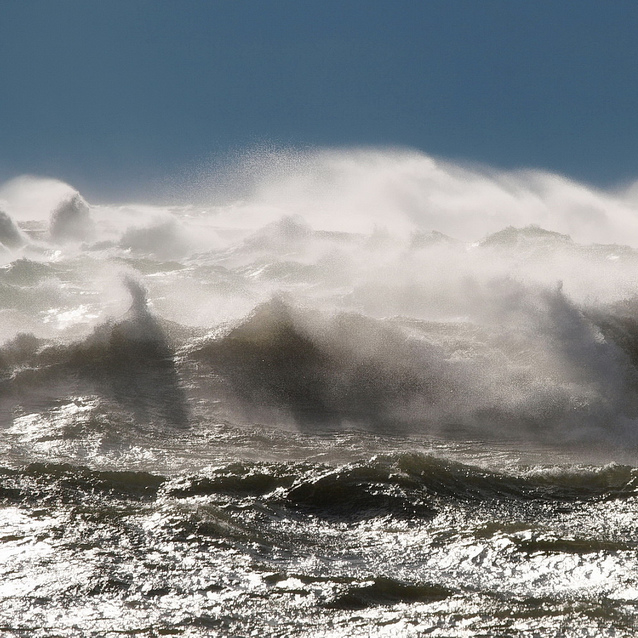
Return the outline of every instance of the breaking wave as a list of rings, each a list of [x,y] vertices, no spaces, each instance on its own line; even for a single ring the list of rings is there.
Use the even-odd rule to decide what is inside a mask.
[[[67,184],[30,177],[18,178],[0,188],[0,291],[0,412],[6,427],[30,414],[47,414],[77,397],[89,397],[110,409],[113,421],[184,427],[197,423],[258,423],[310,432],[351,429],[460,438],[521,440],[570,445],[594,440],[612,445],[637,445],[638,294],[638,209],[635,186],[607,193],[542,172],[498,172],[457,166],[410,151],[321,151],[254,155],[232,168],[234,178],[202,174],[183,192],[184,206],[90,204]]]

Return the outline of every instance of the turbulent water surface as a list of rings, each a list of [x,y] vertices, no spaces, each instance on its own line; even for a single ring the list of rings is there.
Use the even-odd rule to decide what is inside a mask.
[[[25,176],[0,186],[0,634],[8,636],[619,636],[633,636],[638,625],[638,193],[634,187],[606,193],[541,172],[501,173],[451,165],[408,151],[365,151],[263,154],[184,187],[184,203],[164,206],[92,204],[66,183]]]

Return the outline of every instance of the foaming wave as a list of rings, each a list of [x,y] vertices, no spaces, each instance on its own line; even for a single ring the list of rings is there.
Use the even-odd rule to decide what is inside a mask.
[[[223,197],[213,191],[220,178],[201,176],[180,206],[89,204],[68,184],[22,177],[2,187],[1,241],[9,247],[1,273],[0,333],[6,344],[5,387],[24,402],[28,393],[16,390],[27,376],[50,386],[46,396],[71,393],[50,370],[64,369],[88,394],[103,393],[144,421],[156,419],[186,425],[192,416],[186,406],[196,405],[197,419],[238,418],[267,423],[292,423],[308,432],[318,427],[427,432],[447,436],[498,437],[570,442],[592,439],[637,444],[637,345],[638,215],[635,187],[605,192],[540,171],[503,172],[457,165],[407,150],[328,150],[248,155],[225,172]],[[15,360],[16,335],[29,332],[40,346],[22,362]],[[54,352],[61,358],[57,368],[47,362]]]
[[[235,177],[224,176],[224,195],[227,200],[234,188],[238,200],[225,207],[233,224],[238,218],[248,226],[270,221],[285,213],[301,215],[316,228],[352,232],[369,232],[376,227],[386,227],[395,232],[411,232],[418,229],[434,229],[466,241],[475,241],[508,225],[519,227],[536,224],[553,231],[567,234],[580,242],[638,243],[638,204],[635,184],[618,191],[604,191],[540,170],[497,171],[488,167],[470,167],[436,159],[419,152],[407,150],[355,149],[248,153],[231,167]],[[215,201],[218,195],[218,172],[208,174],[203,167],[190,190],[203,202]]]
[[[170,339],[161,323],[148,309],[145,289],[140,282],[129,276],[123,282],[131,297],[132,303],[127,313],[118,321],[109,321],[99,325],[86,339],[66,344],[39,339],[31,334],[21,334],[6,343],[0,352],[0,388],[4,420],[19,406],[20,413],[55,407],[61,399],[69,400],[82,395],[95,395],[111,401],[140,424],[153,423],[181,427],[188,424],[188,416],[185,400],[175,366]]]
[[[19,221],[48,220],[50,214],[60,202],[78,193],[73,187],[59,180],[28,175],[24,175],[13,179],[0,186],[0,202],[4,202],[6,210],[11,216]]]
[[[197,386],[215,396],[225,396],[226,403],[241,411],[250,420],[293,422],[303,429],[363,427],[385,432],[417,432],[457,437],[522,439],[560,443],[599,439],[611,442],[618,439],[636,441],[633,424],[638,408],[635,399],[637,384],[636,370],[626,353],[627,347],[605,339],[596,325],[566,299],[560,290],[529,289],[505,280],[492,294],[490,315],[479,316],[476,322],[428,322],[400,318],[381,320],[354,313],[321,314],[313,310],[289,306],[279,298],[258,307],[246,320],[194,343],[181,355],[197,364]]]
[[[50,216],[50,233],[51,239],[55,242],[62,243],[71,241],[75,241],[79,242],[88,240],[94,234],[94,224],[90,212],[89,206],[79,193],[74,193],[63,200],[55,207]]]

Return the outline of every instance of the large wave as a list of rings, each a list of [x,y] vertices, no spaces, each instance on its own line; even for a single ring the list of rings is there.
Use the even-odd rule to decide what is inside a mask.
[[[55,180],[22,177],[0,187],[0,311],[2,419],[10,426],[18,414],[49,410],[81,393],[103,399],[134,422],[186,425],[223,419],[298,426],[303,430],[357,428],[480,438],[509,438],[570,443],[595,439],[623,445],[638,443],[638,340],[638,187],[603,191],[540,171],[504,172],[443,162],[416,152],[395,150],[329,150],[251,154],[220,173],[200,172],[182,192],[183,204],[89,204],[71,187]]]

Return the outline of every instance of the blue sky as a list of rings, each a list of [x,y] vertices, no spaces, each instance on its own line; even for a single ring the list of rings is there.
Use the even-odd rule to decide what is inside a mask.
[[[47,175],[68,181],[95,199],[132,196],[213,158],[222,158],[255,145],[306,147],[318,146],[383,145],[413,147],[440,157],[506,168],[531,167],[548,169],[601,186],[638,178],[638,5],[634,0],[597,1],[537,0],[127,0],[0,0],[0,181],[24,173]]]

